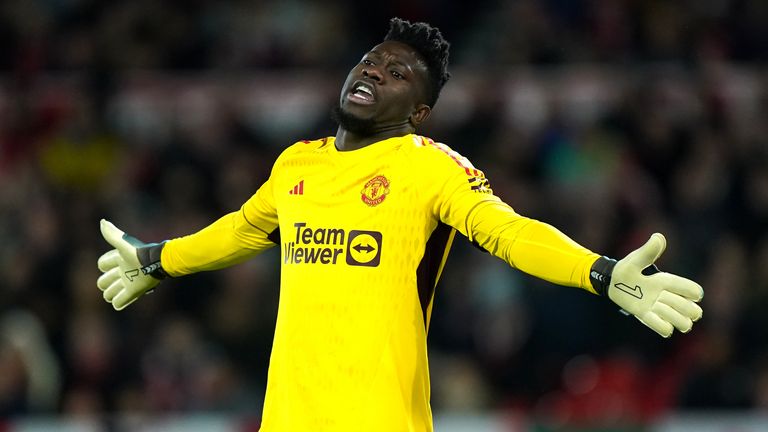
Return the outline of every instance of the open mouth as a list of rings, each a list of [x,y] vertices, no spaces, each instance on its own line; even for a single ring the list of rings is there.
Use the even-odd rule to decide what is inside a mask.
[[[368,105],[375,103],[374,91],[371,85],[364,82],[356,82],[353,87],[352,90],[348,93],[347,98],[349,100],[359,104]]]

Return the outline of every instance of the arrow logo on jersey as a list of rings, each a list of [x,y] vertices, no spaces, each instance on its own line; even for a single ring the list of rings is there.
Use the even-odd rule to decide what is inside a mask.
[[[304,180],[302,180],[297,184],[289,191],[289,195],[303,195],[304,193]]]
[[[371,246],[367,244],[360,244],[353,246],[353,249],[360,253],[364,250],[367,254],[368,253],[376,249],[376,248]]]
[[[380,265],[382,242],[382,233],[375,231],[351,230],[349,234],[347,246],[346,260],[347,264],[355,266],[374,267]]]

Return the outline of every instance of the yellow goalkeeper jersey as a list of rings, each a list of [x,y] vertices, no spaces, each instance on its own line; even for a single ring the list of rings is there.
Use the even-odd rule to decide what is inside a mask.
[[[415,134],[383,140],[358,150],[339,152],[331,138],[297,143],[285,150],[274,164],[270,177],[238,211],[228,214],[200,232],[167,242],[160,257],[164,269],[173,276],[225,267],[241,261],[279,243],[281,250],[281,289],[261,430],[267,432],[375,431],[400,432],[432,432],[426,339],[435,289],[456,231],[515,268],[555,283],[592,290],[588,271],[598,256],[574,242],[551,226],[520,215],[494,195],[483,173],[449,147]]]

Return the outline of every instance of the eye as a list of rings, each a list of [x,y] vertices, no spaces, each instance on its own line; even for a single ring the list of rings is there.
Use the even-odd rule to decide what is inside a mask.
[[[391,73],[393,77],[399,80],[403,79],[405,78],[402,74],[397,71],[392,71]]]
[[[367,59],[364,59],[360,62],[365,65],[370,66],[374,65],[374,64],[371,60]]]

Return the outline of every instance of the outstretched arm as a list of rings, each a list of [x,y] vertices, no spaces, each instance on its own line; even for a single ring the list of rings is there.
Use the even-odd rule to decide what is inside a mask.
[[[180,276],[193,273],[224,268],[244,261],[277,244],[277,215],[263,212],[264,205],[258,192],[239,210],[226,215],[199,232],[165,242],[160,256],[163,269],[171,276]]]
[[[454,227],[478,246],[524,272],[545,280],[562,285],[578,287],[609,298],[627,313],[635,316],[644,324],[666,338],[670,336],[675,328],[682,332],[690,331],[694,322],[701,318],[702,310],[697,304],[703,297],[702,287],[691,280],[665,272],[659,272],[654,263],[664,251],[667,242],[661,234],[654,234],[647,243],[618,262],[599,255],[580,245],[551,225],[519,215],[509,206],[493,194],[482,172],[476,169],[464,158],[442,145],[429,143],[449,158],[434,161],[435,170],[431,173],[440,181],[433,181],[434,211],[440,220]]]
[[[145,293],[155,287],[163,277],[184,275],[202,271],[219,269],[239,263],[277,244],[278,220],[272,197],[271,184],[269,179],[239,210],[226,215],[197,233],[160,243],[147,244],[126,234],[106,220],[101,220],[101,232],[106,241],[115,248],[100,257],[98,261],[99,268],[104,274],[97,280],[97,285],[103,292],[104,297],[117,311],[125,308]]]
[[[556,284],[581,288],[596,293],[590,281],[590,268],[600,256],[577,243],[553,226],[518,214],[510,207],[493,196],[485,196],[465,213],[464,223],[458,229],[479,247],[500,258],[521,271]],[[462,206],[457,206],[460,213]]]
[[[656,233],[651,236],[648,242],[619,261],[600,256],[581,246],[550,225],[517,215],[503,204],[497,205],[478,205],[468,218],[467,229],[468,236],[480,246],[519,269],[532,275],[558,284],[581,287],[591,292],[608,297],[621,308],[664,337],[670,337],[675,328],[684,333],[690,331],[694,322],[701,318],[703,313],[698,303],[703,297],[703,288],[693,281],[673,274],[659,271],[654,264],[666,248],[666,240],[662,234]]]

